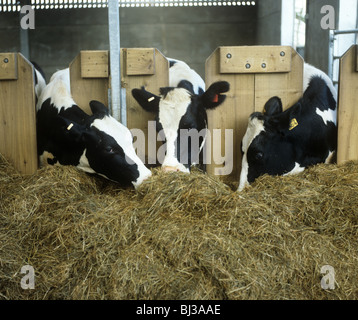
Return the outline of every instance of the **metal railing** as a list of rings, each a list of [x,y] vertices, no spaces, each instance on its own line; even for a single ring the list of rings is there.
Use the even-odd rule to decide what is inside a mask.
[[[348,30],[330,30],[329,38],[328,67],[328,74],[329,76],[332,80],[334,84],[338,84],[338,80],[334,80],[333,69],[335,60],[337,60],[341,58],[341,56],[338,56],[334,55],[334,43],[336,39],[336,36],[346,34],[358,34],[358,29],[352,29]],[[355,43],[356,45],[357,43],[357,38],[356,36]]]

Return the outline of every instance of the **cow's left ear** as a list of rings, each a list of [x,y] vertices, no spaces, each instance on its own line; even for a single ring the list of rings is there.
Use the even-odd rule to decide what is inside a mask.
[[[132,90],[132,95],[142,108],[148,112],[159,112],[159,107],[160,97],[152,93],[147,91],[146,91],[143,86],[140,90],[136,88]]]
[[[109,111],[107,107],[102,103],[98,101],[94,100],[91,100],[89,104],[92,112],[95,117],[98,118],[102,118],[109,115]]]
[[[283,109],[282,106],[282,102],[280,98],[276,96],[271,98],[265,103],[265,104],[263,112],[265,115],[270,116],[280,113],[282,113]]]
[[[204,94],[199,97],[201,100],[205,109],[213,109],[223,103],[227,96],[222,93],[228,92],[230,88],[230,84],[228,82],[224,81],[219,81],[214,83],[206,90]]]

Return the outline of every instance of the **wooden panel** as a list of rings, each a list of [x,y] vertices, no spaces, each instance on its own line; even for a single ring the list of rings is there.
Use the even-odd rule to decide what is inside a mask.
[[[127,48],[126,51],[126,73],[128,76],[133,75],[155,75],[155,49],[139,48]]]
[[[208,87],[214,82],[224,80],[230,82],[230,91],[226,93],[227,97],[226,101],[216,109],[207,111],[208,117],[208,126],[211,136],[211,148],[209,150],[212,154],[205,157],[211,160],[211,164],[207,164],[206,168],[208,173],[217,175],[221,175],[228,169],[232,168],[231,174],[225,175],[232,180],[238,180],[241,169],[241,152],[240,150],[242,138],[246,130],[247,122],[249,115],[254,112],[255,104],[254,87],[255,89],[255,78],[254,74],[220,74],[220,47],[206,60],[206,86]],[[219,155],[214,155],[219,141],[221,145],[221,156],[228,156],[228,161],[224,164],[220,164]],[[230,148],[232,150],[225,150],[225,142],[228,137],[225,137],[225,129],[229,130],[226,134],[232,134],[233,144]],[[221,133],[221,140],[215,139],[214,129],[221,129],[215,134]],[[230,152],[232,152],[232,160],[230,160]]]
[[[0,80],[0,153],[13,163],[14,167],[22,174],[31,174],[35,173],[38,167],[37,147],[36,138],[36,117],[35,104],[34,77],[32,64],[25,59],[21,54],[14,54],[17,64],[17,80]]]
[[[126,89],[127,121],[127,127],[130,129],[139,129],[145,133],[146,143],[146,149],[145,154],[146,160],[146,164],[156,164],[156,157],[154,154],[154,149],[157,149],[160,143],[156,141],[156,133],[153,135],[148,135],[148,121],[154,121],[155,117],[154,114],[145,111],[136,101],[133,97],[131,91],[135,88],[140,88],[144,86],[146,90],[158,95],[160,87],[165,87],[169,85],[169,62],[158,49],[140,49],[121,49],[121,56],[122,88]],[[130,52],[130,56],[136,55],[134,51],[139,50],[139,55],[145,51],[154,53],[155,74],[145,74],[146,71],[138,71],[138,74],[127,74],[127,68],[122,67],[128,64],[128,51]],[[137,150],[139,156],[143,159],[144,157],[140,150]],[[149,153],[148,146],[151,148],[152,152]],[[148,158],[148,155],[153,155],[153,157]],[[148,142],[148,136],[152,139]]]
[[[286,109],[296,103],[302,95],[303,87],[303,59],[293,48],[289,47],[285,50],[285,53],[292,57],[291,72],[265,74],[259,73],[255,75],[255,111],[259,111],[262,112],[265,104],[272,96],[277,96],[281,98],[283,104],[283,108]],[[262,47],[262,50],[266,47]],[[269,50],[268,54],[271,54]]]
[[[17,57],[15,53],[0,53],[0,80],[16,80],[17,78],[17,61],[16,57]]]
[[[109,66],[108,51],[80,51],[81,59],[81,76],[84,78],[108,78],[109,74]]]
[[[81,73],[82,69],[82,51],[70,64],[70,73],[71,93],[75,102],[86,112],[89,114],[92,114],[88,103],[92,100],[97,100],[108,106],[108,97],[109,79],[107,75],[107,77],[87,78],[83,78]],[[90,59],[91,51],[86,51],[84,55],[87,61],[84,65],[88,65],[88,61],[95,61],[91,57]],[[94,57],[98,58],[98,52],[94,51],[93,53]],[[91,72],[92,76],[95,73]],[[108,50],[107,52],[107,58],[108,56]],[[102,64],[104,63],[102,59]]]
[[[241,47],[220,47],[220,73],[264,73],[287,72],[291,71],[291,48],[287,46],[245,46]]]
[[[358,111],[358,72],[356,71],[357,57],[357,51],[358,53],[357,45],[354,45],[341,57],[340,62],[339,88],[338,99],[338,139],[337,162],[340,164],[350,160],[358,160]]]
[[[242,73],[242,70],[238,69],[238,73],[221,73],[222,67],[222,57],[225,51],[221,48],[216,49],[212,55],[207,59],[206,66],[206,87],[215,81],[224,80],[230,82],[230,91],[228,92],[226,102],[214,110],[208,111],[208,122],[209,130],[213,136],[213,129],[221,129],[221,155],[229,154],[229,150],[225,150],[225,139],[224,129],[230,129],[233,133],[233,141],[232,172],[227,175],[222,165],[215,162],[215,157],[219,159],[218,155],[215,152],[213,144],[218,142],[212,139],[211,155],[211,164],[207,166],[207,171],[212,174],[224,174],[231,180],[238,181],[241,169],[241,142],[247,128],[248,120],[250,114],[256,111],[262,112],[264,105],[269,98],[276,95],[281,98],[285,109],[292,105],[302,96],[303,84],[303,59],[290,47],[253,46],[251,47],[245,47],[230,48],[230,52],[242,52],[242,48],[245,52],[247,57],[255,57],[259,56],[261,60],[256,61],[270,61],[274,51],[279,54],[284,50],[285,56],[290,57],[289,69],[286,61],[283,65],[282,72],[278,72],[279,68],[274,68],[275,72],[265,73],[261,72],[255,73],[248,72]],[[226,167],[230,169],[230,164],[225,162]],[[246,50],[250,49],[251,53]],[[206,158],[210,158],[208,154]],[[225,50],[229,47],[224,47]]]

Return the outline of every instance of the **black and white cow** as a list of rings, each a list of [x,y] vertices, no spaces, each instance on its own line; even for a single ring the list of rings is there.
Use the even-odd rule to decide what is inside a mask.
[[[93,114],[89,115],[77,106],[70,94],[70,85],[69,70],[65,69],[55,73],[41,95],[37,105],[37,128],[38,152],[41,164],[50,164],[73,165],[86,172],[98,174],[125,186],[132,185],[137,187],[147,178],[151,175],[151,171],[146,167],[136,154],[132,142],[132,136],[129,130],[110,115],[107,108],[100,102],[92,100],[89,104]]]
[[[35,89],[36,105],[37,103],[39,98],[42,92],[46,85],[46,80],[45,75],[43,71],[39,65],[35,62],[33,61],[30,63],[32,63],[34,71],[34,77]]]
[[[179,60],[169,59],[170,66],[169,71],[169,87],[160,88],[160,94],[159,96],[145,90],[144,87],[132,90],[132,95],[145,110],[156,114],[156,131],[164,133],[166,146],[166,153],[162,165],[163,170],[168,171],[176,171],[189,172],[192,165],[196,164],[200,165],[202,169],[205,169],[203,158],[203,147],[205,142],[207,125],[207,115],[206,110],[215,108],[224,102],[226,95],[222,94],[229,90],[229,83],[225,81],[214,82],[205,92],[205,84],[201,77],[185,63]],[[188,133],[197,133],[198,148],[192,148],[192,141]],[[181,143],[185,140],[188,143]]]
[[[280,98],[274,96],[266,102],[263,113],[255,112],[250,116],[247,130],[242,141],[242,168],[238,190],[240,191],[262,174],[277,175],[287,175],[301,172],[307,167],[319,163],[327,163],[331,161],[337,146],[336,103],[336,92],[328,76],[324,76],[313,67],[307,65],[308,71],[305,78],[310,77],[310,81],[304,82],[304,86],[308,85],[301,99],[294,105],[283,112]]]

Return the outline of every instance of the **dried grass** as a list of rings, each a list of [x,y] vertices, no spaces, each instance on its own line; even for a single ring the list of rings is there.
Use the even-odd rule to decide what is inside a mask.
[[[0,159],[0,299],[358,299],[358,270],[357,266],[358,248],[358,163],[350,162],[343,165],[317,165],[296,176],[277,177],[263,176],[240,194],[217,178],[195,170],[191,175],[178,173],[165,174],[153,168],[153,177],[146,181],[138,190],[124,189],[104,179],[81,172],[72,167],[45,167],[32,176],[22,177],[5,160]],[[21,267],[28,264],[35,268],[35,290],[21,289]],[[321,288],[321,268],[326,264],[335,269],[335,289],[325,290]]]

